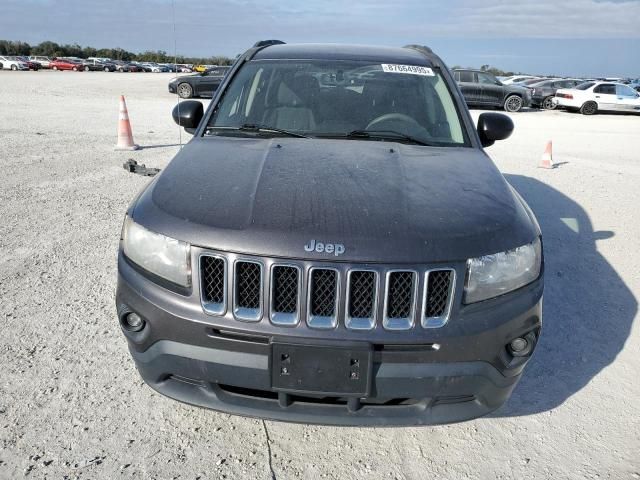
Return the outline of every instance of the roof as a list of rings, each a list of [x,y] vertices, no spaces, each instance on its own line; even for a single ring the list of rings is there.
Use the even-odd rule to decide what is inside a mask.
[[[409,48],[377,46],[334,44],[278,44],[264,47],[254,55],[253,59],[265,60],[286,59],[301,59],[308,60],[312,59],[333,60],[352,60],[371,61],[384,63],[403,64],[429,66],[441,64],[435,55]]]

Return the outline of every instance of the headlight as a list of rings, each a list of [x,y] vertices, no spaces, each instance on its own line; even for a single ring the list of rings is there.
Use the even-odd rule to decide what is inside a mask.
[[[542,256],[540,238],[532,243],[504,252],[467,260],[467,274],[465,288],[464,304],[474,303],[510,292],[528,284],[537,279],[540,273]]]
[[[124,254],[132,261],[146,270],[176,284],[187,287],[191,285],[190,250],[190,244],[150,231],[136,223],[127,215],[123,226],[122,241]]]

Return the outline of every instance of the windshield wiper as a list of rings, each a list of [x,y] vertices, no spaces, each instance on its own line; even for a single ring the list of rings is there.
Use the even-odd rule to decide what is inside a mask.
[[[347,138],[364,138],[396,140],[399,139],[420,145],[427,146],[435,146],[435,145],[416,138],[404,133],[391,130],[353,130],[346,135]]]
[[[207,127],[207,132],[214,130],[230,130],[237,131],[260,132],[274,132],[293,137],[302,138],[311,138],[303,134],[283,129],[263,125],[251,124],[244,124],[239,127],[227,126],[211,126]]]

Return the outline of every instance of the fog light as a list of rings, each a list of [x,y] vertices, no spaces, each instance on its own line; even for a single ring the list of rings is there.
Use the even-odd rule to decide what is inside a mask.
[[[517,357],[521,357],[526,356],[530,354],[532,349],[532,343],[526,338],[518,337],[510,342],[509,347],[510,352],[513,356]]]
[[[124,318],[125,327],[132,331],[140,331],[144,327],[145,323],[143,319],[137,314],[133,312],[127,314]]]

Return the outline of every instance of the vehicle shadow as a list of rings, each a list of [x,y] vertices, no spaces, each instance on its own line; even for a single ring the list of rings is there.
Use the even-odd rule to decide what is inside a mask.
[[[579,204],[562,193],[535,179],[517,175],[505,175],[510,184],[520,193],[535,213],[543,231],[545,259],[545,285],[542,335],[536,351],[512,397],[502,408],[492,414],[493,417],[521,416],[543,412],[556,408],[584,387],[605,368],[612,363],[623,348],[628,337],[638,308],[638,302],[617,272],[598,251],[596,241],[605,241],[616,234],[609,231],[594,231],[588,214]]]

